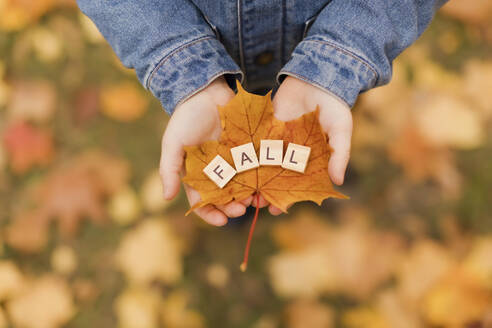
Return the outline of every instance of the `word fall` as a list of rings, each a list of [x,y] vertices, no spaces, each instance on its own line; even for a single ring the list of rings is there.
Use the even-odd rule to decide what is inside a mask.
[[[218,154],[202,171],[218,186],[222,188],[238,173],[258,167],[262,165],[280,166],[286,169],[302,173],[304,173],[309,157],[311,151],[310,147],[289,143],[284,157],[283,154],[283,140],[260,140],[260,150],[259,161],[252,142],[235,147],[230,150],[236,168],[235,169]]]

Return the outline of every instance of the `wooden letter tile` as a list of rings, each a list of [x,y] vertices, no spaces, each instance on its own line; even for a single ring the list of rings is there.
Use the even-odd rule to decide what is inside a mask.
[[[237,172],[241,172],[258,167],[259,165],[253,143],[250,142],[237,147],[231,148],[231,152]]]
[[[260,165],[278,165],[278,166],[282,165],[283,145],[283,140],[261,140],[260,143],[260,160],[259,158]]]
[[[283,160],[282,167],[291,170],[302,173],[304,173],[309,157],[311,151],[310,147],[300,145],[292,143],[289,143]]]
[[[217,155],[202,171],[218,186],[222,188],[233,178],[236,172],[232,166],[219,155]]]

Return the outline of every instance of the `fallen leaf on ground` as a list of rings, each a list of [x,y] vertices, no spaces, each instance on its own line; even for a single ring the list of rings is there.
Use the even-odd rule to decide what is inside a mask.
[[[63,46],[62,41],[58,35],[52,30],[48,28],[42,27],[36,27],[31,33],[31,40],[33,48],[37,56],[41,61],[48,62],[52,62],[60,58],[63,52]]]
[[[75,271],[77,267],[77,257],[74,250],[68,246],[57,246],[53,251],[51,255],[51,265],[54,271],[63,274],[69,274]]]
[[[94,300],[101,292],[97,286],[92,280],[82,278],[78,278],[73,282],[72,287],[74,294],[75,298],[80,301],[85,302],[89,302]]]
[[[128,164],[121,159],[96,151],[89,151],[73,158],[57,168],[41,182],[37,190],[35,200],[38,205],[36,211],[48,221],[54,220],[58,222],[61,233],[66,237],[72,237],[76,232],[81,221],[86,218],[96,223],[103,222],[105,216],[103,204],[104,199],[116,192],[126,185],[129,174]]]
[[[422,299],[426,294],[437,282],[442,277],[451,269],[454,264],[454,260],[445,248],[433,241],[424,239],[416,241],[411,249],[401,262],[398,269],[398,291],[399,295],[404,302],[414,310],[419,309]]]
[[[27,171],[37,165],[44,166],[50,163],[54,155],[54,150],[53,139],[51,133],[39,129],[25,122],[19,122],[7,127],[4,133],[4,144],[9,157],[10,166],[15,173],[21,174]]]
[[[406,176],[411,180],[415,182],[419,182],[426,179],[432,179],[438,183],[442,189],[445,196],[451,198],[456,197],[461,193],[462,177],[456,166],[453,153],[445,147],[432,145],[428,139],[423,136],[413,124],[409,123],[402,127],[395,139],[389,144],[387,150],[389,158],[397,164],[401,165]]]
[[[487,0],[476,0],[472,1],[451,1],[441,8],[441,12],[449,16],[457,19],[469,24],[488,24],[492,18],[492,3]]]
[[[206,275],[208,283],[212,286],[218,288],[223,288],[228,284],[229,280],[229,272],[227,268],[222,264],[218,263],[214,263],[214,264],[209,265],[206,270]]]
[[[341,321],[345,327],[354,328],[391,328],[391,327],[382,313],[372,307],[366,306],[361,306],[363,307],[358,307],[345,312],[341,317]]]
[[[17,250],[26,253],[36,253],[42,250],[45,246],[48,240],[48,223],[44,216],[40,215],[37,211],[32,211],[30,212],[22,213],[14,217],[13,221],[5,228],[5,239],[6,243]]]
[[[394,289],[389,289],[384,291],[377,296],[375,304],[377,308],[384,317],[385,321],[389,323],[389,327],[394,328],[420,328],[423,326],[419,316],[417,313],[411,311],[402,301],[397,293]]]
[[[183,327],[192,328],[205,328],[203,315],[195,310],[189,308],[190,296],[185,290],[176,290],[165,298],[161,310],[161,315],[165,328],[179,328]]]
[[[98,114],[99,110],[99,89],[95,87],[89,87],[79,91],[76,95],[74,99],[73,113],[74,121],[79,124],[83,124],[88,122],[92,119]]]
[[[145,180],[141,188],[140,193],[141,199],[144,209],[151,213],[154,213],[162,211],[172,203],[171,201],[167,201],[163,198],[163,194],[162,181],[160,176],[158,170],[156,170],[148,175]]]
[[[319,244],[332,237],[333,227],[328,224],[317,214],[311,210],[305,210],[303,209],[295,214],[295,216],[291,219],[280,222],[275,225],[272,232],[276,244],[283,249],[288,249],[297,250],[305,248],[311,245]]]
[[[466,63],[464,74],[464,81],[461,83],[469,101],[474,103],[482,110],[482,116],[486,119],[492,118],[492,103],[490,100],[490,90],[492,90],[492,61],[483,61],[473,60]]]
[[[474,279],[468,276],[458,269],[450,271],[435,284],[426,296],[422,305],[423,313],[429,323],[435,326],[454,327],[464,327],[469,326],[481,320],[492,305],[492,294],[479,286]]]
[[[270,282],[274,291],[280,296],[285,298],[300,297],[312,297],[317,296],[328,291],[334,290],[337,283],[337,274],[332,270],[330,260],[325,247],[321,246],[311,246],[306,249],[294,251],[288,251],[277,254],[270,258],[269,265]]]
[[[135,221],[138,217],[141,211],[141,207],[136,192],[129,186],[123,188],[114,194],[111,198],[109,202],[108,209],[109,214],[113,220],[115,222],[121,225],[127,225]]]
[[[2,8],[0,8],[0,29],[7,31],[17,31],[25,27],[27,24],[37,20],[61,1],[49,0],[42,0],[33,2],[29,1],[7,0],[2,3]]]
[[[297,247],[293,249],[288,249],[272,257],[269,264],[270,280],[274,290],[279,295],[285,297],[311,297],[329,293],[338,293],[358,299],[365,299],[384,282],[391,278],[395,271],[394,263],[398,261],[402,255],[403,242],[397,234],[390,232],[373,230],[363,218],[357,218],[358,213],[352,212],[345,214],[344,224],[337,227],[330,227],[327,231],[331,231],[325,238],[319,239],[317,243],[307,243],[304,248]],[[296,229],[299,225],[291,224],[291,228]],[[298,216],[296,220],[302,221]],[[294,229],[290,233],[295,234]]]
[[[431,144],[439,146],[448,146],[460,149],[474,149],[481,145],[485,138],[483,123],[478,111],[465,102],[453,95],[441,93],[442,94],[432,93],[433,94],[423,95],[424,101],[418,106],[416,121],[419,131]]]
[[[75,310],[70,290],[66,283],[62,279],[52,276],[45,276],[31,282],[28,287],[19,295],[7,303],[7,311],[12,322],[16,327],[35,328],[51,328],[62,327],[71,319],[75,312]]]
[[[106,195],[115,193],[121,189],[127,184],[130,174],[130,168],[129,163],[121,158],[108,154],[98,150],[91,150],[83,153],[76,157],[72,161],[74,167],[79,167],[89,173],[101,192]]]
[[[20,292],[24,286],[24,277],[15,263],[9,260],[0,261],[0,301],[5,301],[11,298]]]
[[[286,122],[274,118],[270,92],[265,96],[260,96],[248,93],[237,82],[238,94],[225,107],[218,107],[223,129],[219,141],[208,141],[199,146],[186,147],[186,174],[182,180],[201,194],[201,202],[194,205],[192,209],[204,206],[208,204],[219,205],[226,204],[234,199],[241,200],[246,198],[254,193],[258,193],[273,205],[286,212],[289,205],[304,200],[311,200],[320,205],[323,200],[330,197],[341,198],[348,198],[342,194],[334,190],[327,169],[330,152],[326,137],[318,121],[318,110],[304,115],[298,119]],[[273,166],[263,166],[237,174],[222,190],[203,173],[205,166],[218,154],[231,164],[233,163],[230,148],[252,142],[258,155],[261,139],[273,139],[284,140],[284,150],[290,142],[311,147],[311,154],[304,174]]]
[[[53,115],[55,111],[57,100],[56,90],[52,83],[45,81],[16,81],[12,86],[9,103],[7,108],[9,117],[11,119],[31,120],[37,122],[47,122]]]
[[[335,312],[328,306],[313,300],[302,300],[302,299],[288,305],[285,312],[287,325],[288,328],[329,328],[335,326]]]
[[[117,85],[104,87],[101,91],[101,109],[104,114],[113,119],[118,121],[127,122],[133,121],[142,116],[147,108],[148,101],[137,86],[133,83],[128,82],[124,82]]]
[[[182,276],[182,264],[181,251],[178,238],[175,234],[170,225],[161,218],[151,218],[144,221],[135,228],[127,233],[123,238],[116,254],[116,261],[118,266],[129,281],[135,284],[145,284],[157,280],[167,283],[174,283]]]
[[[475,280],[479,284],[492,292],[492,235],[477,238],[474,243],[469,253],[462,263],[464,272]]]
[[[102,195],[99,189],[98,183],[94,181],[90,173],[82,169],[78,166],[72,167],[70,166],[64,169],[60,169],[52,173],[41,185],[38,194],[39,212],[48,220],[57,220],[60,231],[65,237],[73,237],[81,221],[85,218],[87,218],[94,222],[101,222],[104,218],[104,212],[101,199]]]
[[[159,306],[161,302],[160,295],[156,292],[148,287],[136,287],[127,289],[120,294],[117,298],[114,305],[114,310],[119,323],[118,327],[123,328],[133,328],[137,327],[144,328],[159,328]]]

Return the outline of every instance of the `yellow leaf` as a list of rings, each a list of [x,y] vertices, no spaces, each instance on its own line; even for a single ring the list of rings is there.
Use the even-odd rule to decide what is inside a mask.
[[[169,206],[172,202],[164,200],[163,195],[162,182],[158,171],[157,170],[148,175],[142,186],[140,191],[141,201],[145,209],[150,213],[154,213],[162,211]]]
[[[146,220],[125,235],[118,249],[116,256],[116,260],[119,267],[131,283],[138,284],[144,284],[152,282],[154,280],[160,280],[166,283],[174,283],[180,279],[182,274],[182,266],[181,249],[179,246],[179,240],[168,223],[158,218],[152,218]]]
[[[467,95],[470,102],[475,104],[482,110],[483,116],[486,120],[492,118],[492,103],[490,100],[490,90],[492,90],[492,61],[485,61],[471,60],[466,64],[464,80],[462,83],[466,96]]]
[[[0,262],[0,300],[3,301],[7,300],[19,293],[22,289],[24,284],[24,278],[17,266],[11,261],[5,260]]]
[[[480,288],[472,279],[459,270],[452,270],[433,287],[425,298],[422,306],[424,315],[431,325],[451,327],[463,327],[482,319],[486,312],[492,304],[492,295],[485,290]]]
[[[31,37],[34,50],[37,56],[41,61],[50,62],[54,61],[60,58],[62,54],[62,43],[60,39],[54,32],[49,29],[42,27],[38,27],[32,31]]]
[[[296,248],[281,253],[271,258],[269,265],[270,280],[276,293],[284,297],[310,297],[332,292],[337,292],[360,299],[367,298],[382,283],[390,278],[395,270],[394,263],[398,261],[402,254],[402,242],[398,235],[388,232],[371,230],[365,219],[356,211],[350,211],[344,214],[344,224],[339,227],[331,227],[331,233],[327,234],[325,238],[320,238],[317,243],[306,243],[306,248]],[[292,223],[291,227],[295,229],[299,226]],[[296,231],[292,230],[290,234],[294,235]]]
[[[303,250],[283,252],[270,258],[269,263],[269,268],[270,282],[277,295],[284,297],[311,297],[316,296],[328,290],[333,290],[338,282],[336,273],[332,269],[329,257],[325,248],[321,246],[317,247],[313,246]]]
[[[417,120],[417,125],[421,134],[429,140],[432,144],[440,146],[449,146],[461,149],[472,149],[480,146],[484,139],[484,131],[481,119],[477,112],[466,103],[452,95],[440,94],[429,94],[424,102],[419,106]]]
[[[130,187],[128,186],[123,188],[113,195],[110,199],[108,207],[108,211],[112,219],[117,223],[121,225],[125,225],[129,224],[137,219],[141,211],[140,206],[139,200],[135,191]]]
[[[102,112],[109,117],[115,120],[125,122],[133,121],[141,117],[147,109],[148,100],[137,87],[134,83],[124,82],[117,85],[104,87],[101,91],[101,100]]]
[[[434,242],[429,240],[420,240],[415,242],[411,250],[402,261],[398,270],[398,291],[400,296],[403,300],[414,308],[419,308],[422,299],[425,295],[434,285],[444,275],[453,267],[454,263],[452,258],[445,248]]]
[[[302,299],[288,305],[286,309],[286,319],[288,328],[329,328],[335,326],[335,313],[330,307],[321,303],[311,300],[302,300]]]
[[[377,310],[369,307],[360,307],[348,311],[343,314],[342,319],[344,326],[351,328],[392,328],[389,324],[384,317],[384,315]]]
[[[175,290],[164,300],[161,311],[161,315],[165,328],[204,328],[204,317],[198,312],[189,308],[190,296],[185,290]]]
[[[67,246],[59,246],[54,249],[51,255],[51,264],[54,270],[55,271],[62,274],[69,274],[76,270],[77,266],[77,257],[73,249]]]
[[[328,223],[312,211],[301,210],[295,214],[294,218],[277,223],[273,229],[273,238],[277,244],[284,249],[288,249],[297,250],[305,248],[311,245],[319,244],[332,237],[333,229]]]
[[[212,286],[216,287],[217,288],[223,288],[228,284],[229,280],[229,272],[227,268],[223,265],[218,263],[215,263],[208,266],[206,271],[206,275],[208,283]]]
[[[465,259],[463,263],[463,270],[479,284],[482,286],[492,291],[492,236],[487,236],[476,239],[470,252]]]
[[[159,328],[159,306],[161,302],[160,295],[148,287],[140,287],[138,288],[131,288],[126,290],[121,294],[117,298],[114,305],[114,310],[118,319],[118,327],[123,328]]]
[[[16,327],[35,328],[51,328],[62,327],[71,319],[75,312],[71,294],[69,289],[64,281],[53,276],[44,276],[34,281],[19,295],[7,303],[7,311],[12,322]]]

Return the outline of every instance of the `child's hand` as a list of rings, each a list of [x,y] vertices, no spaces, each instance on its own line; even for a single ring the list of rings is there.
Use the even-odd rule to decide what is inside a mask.
[[[286,121],[296,119],[304,114],[315,110],[317,105],[320,107],[319,120],[322,127],[329,137],[329,143],[333,151],[330,158],[328,166],[328,172],[331,179],[335,184],[339,185],[343,184],[345,171],[349,160],[352,131],[352,117],[350,109],[345,103],[329,93],[321,89],[294,77],[287,76],[280,86],[273,100],[275,115],[278,119]],[[270,205],[270,212],[275,215],[282,212],[276,208]]]
[[[182,146],[198,145],[208,140],[215,140],[219,138],[221,133],[221,126],[217,106],[226,104],[235,94],[229,87],[224,78],[220,76],[204,89],[188,99],[177,107],[170,119],[162,140],[162,150],[160,166],[160,172],[164,188],[164,198],[173,199],[179,191],[180,179],[180,174],[183,168],[184,151]],[[234,201],[222,206],[216,206],[208,205],[195,210],[196,214],[210,224],[219,226],[227,223],[227,217],[236,217],[244,214],[246,207],[251,204],[252,196],[242,202]],[[185,185],[185,190],[189,201],[192,206],[201,199],[197,191]]]

